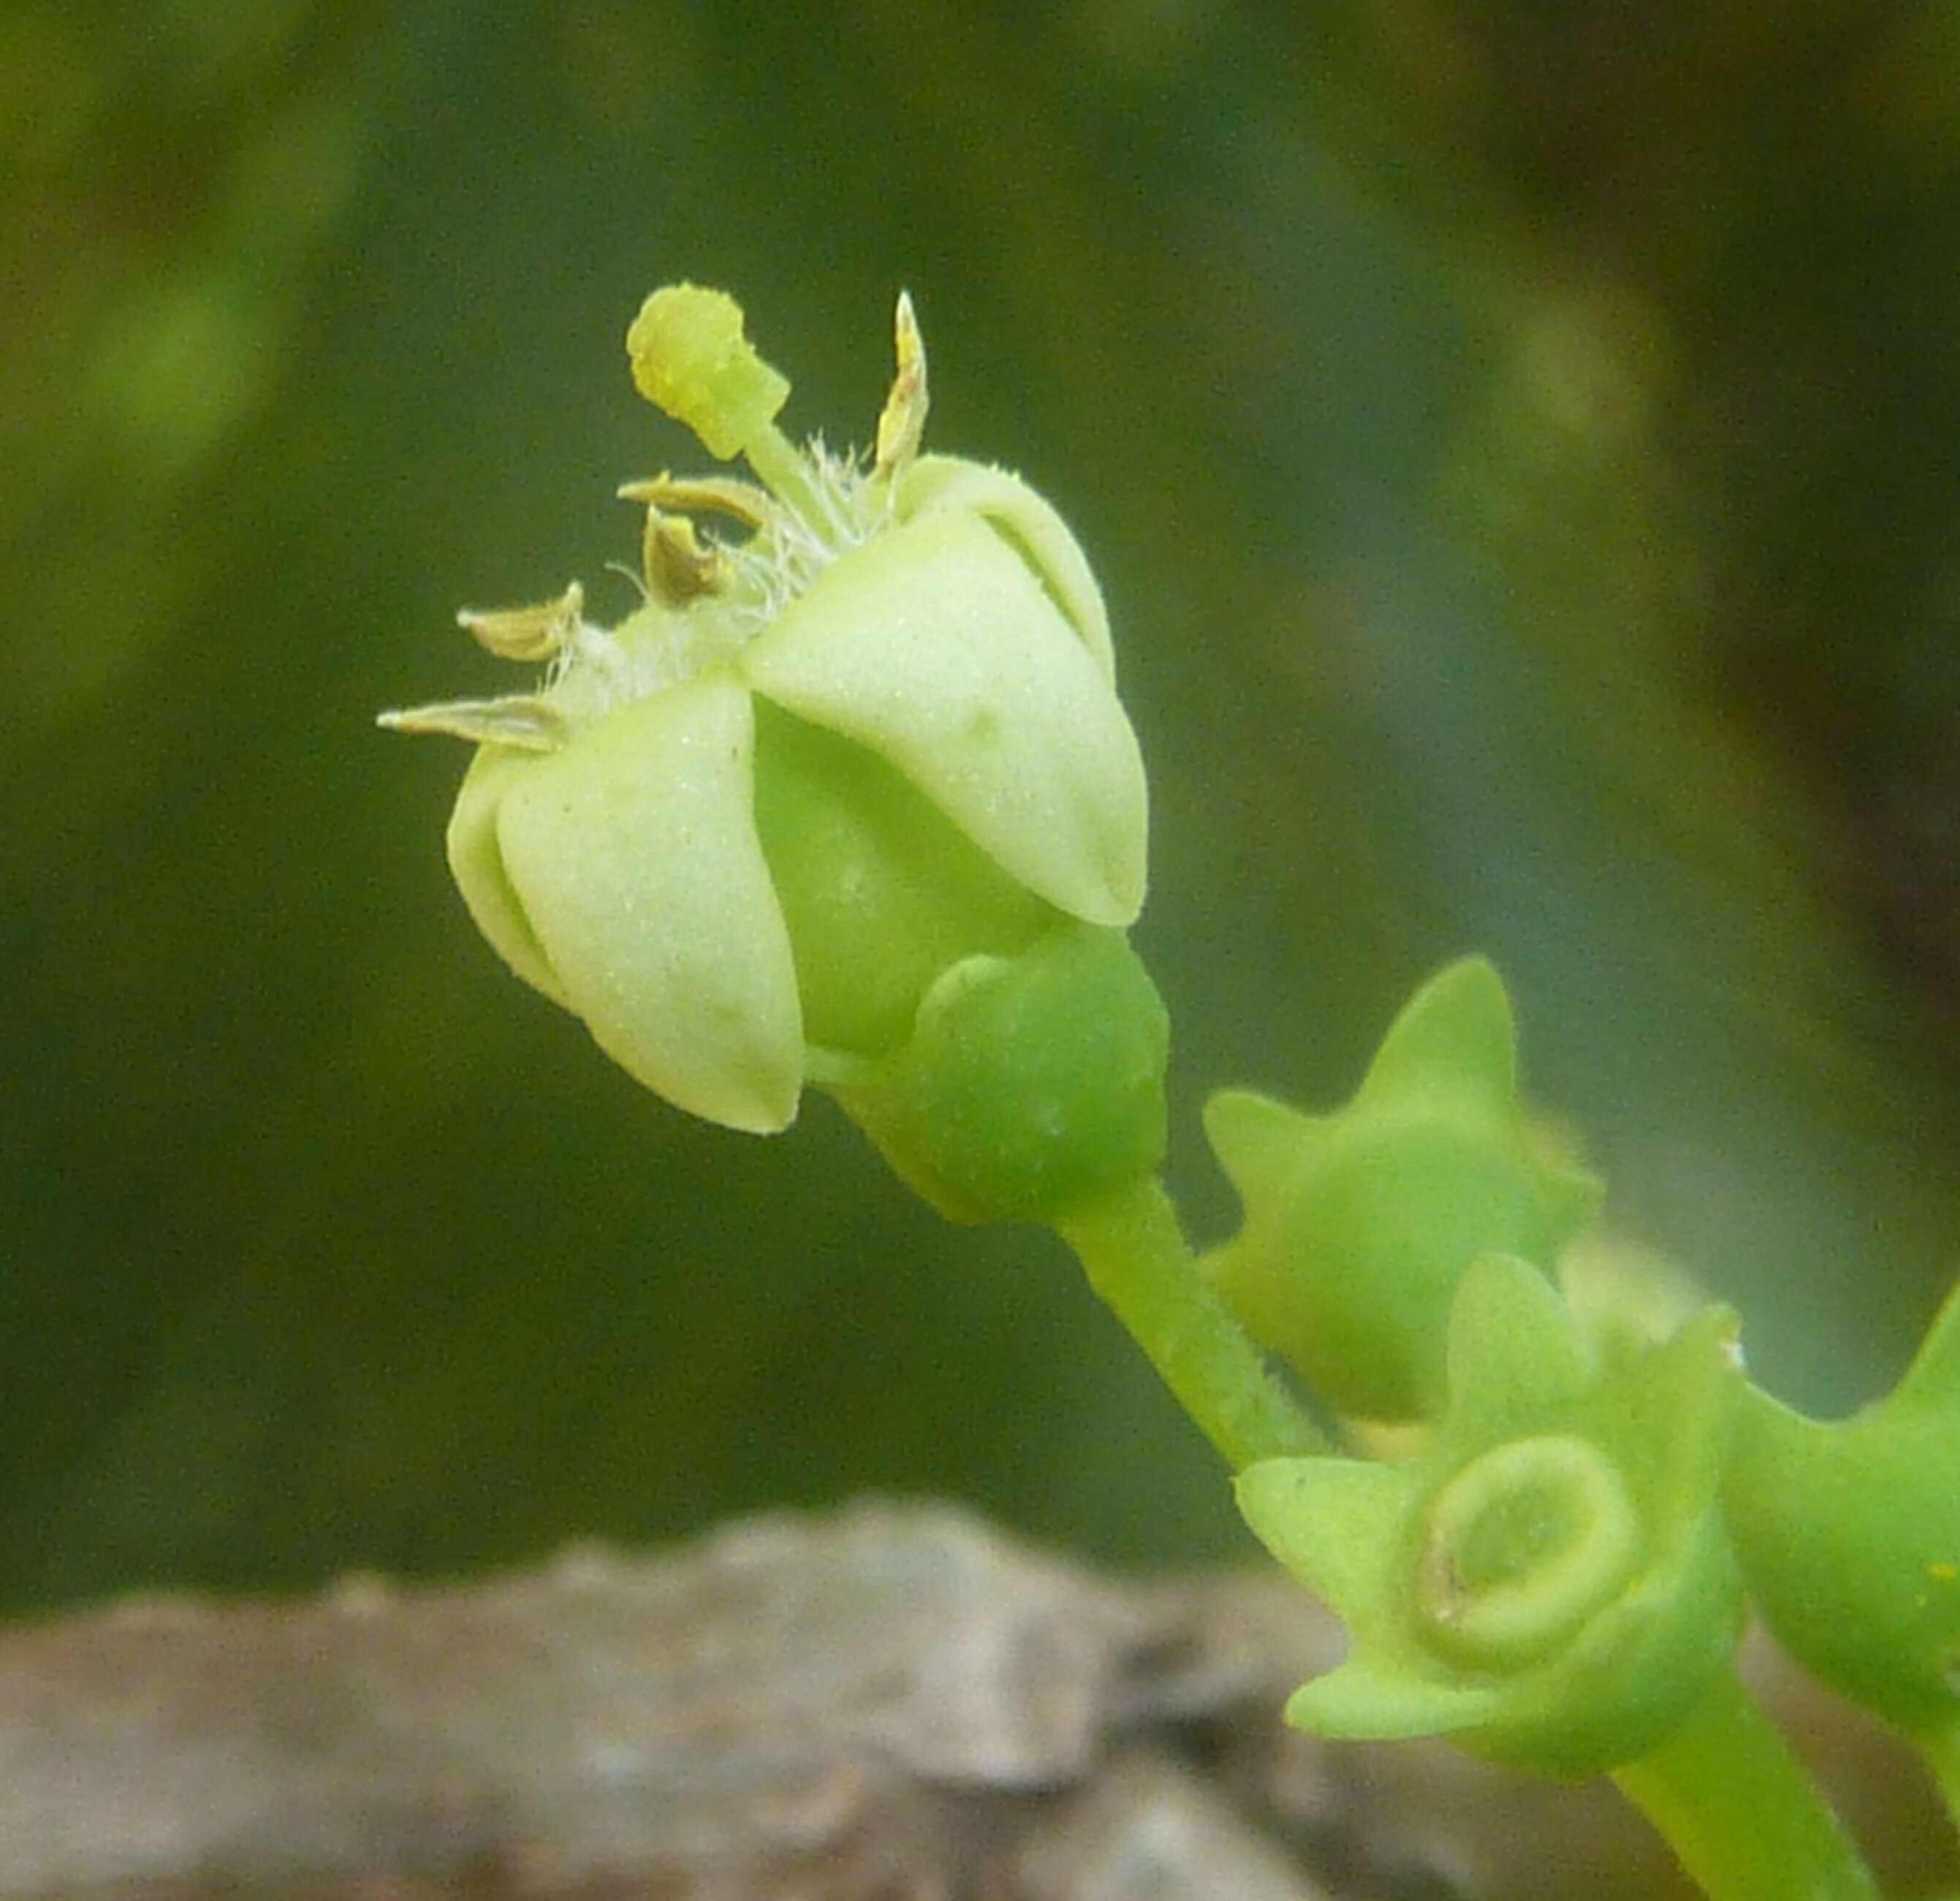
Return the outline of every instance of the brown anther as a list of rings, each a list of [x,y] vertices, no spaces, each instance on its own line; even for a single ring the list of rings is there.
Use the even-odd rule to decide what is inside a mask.
[[[549,660],[562,648],[581,622],[583,604],[582,587],[575,581],[555,600],[519,607],[494,610],[461,610],[457,615],[458,623],[494,655],[517,662]]]
[[[925,352],[908,292],[900,292],[895,313],[896,373],[877,426],[874,475],[889,479],[903,472],[918,454],[929,406]]]
[[[686,512],[710,511],[728,516],[752,529],[759,527],[774,507],[768,492],[757,485],[733,477],[676,477],[665,473],[658,476],[625,482],[616,492],[620,498],[644,503],[652,508]]]
[[[391,730],[409,733],[443,734],[479,744],[496,744],[537,753],[555,751],[565,740],[565,722],[555,709],[539,696],[525,695],[438,703],[381,713],[377,724]]]
[[[692,521],[685,516],[667,514],[650,505],[643,541],[643,563],[648,591],[657,599],[676,605],[725,587],[730,578],[729,563],[721,548],[701,542]]]

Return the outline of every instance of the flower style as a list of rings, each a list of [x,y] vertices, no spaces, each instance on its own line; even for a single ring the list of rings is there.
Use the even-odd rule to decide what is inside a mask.
[[[1408,1464],[1389,1466],[1341,1457],[1276,1458],[1249,1467],[1237,1481],[1240,1511],[1273,1555],[1344,1619],[1351,1637],[1348,1661],[1297,1692],[1285,1713],[1295,1726],[1338,1738],[1389,1738],[1445,1733],[1473,1752],[1555,1775],[1586,1775],[1642,1756],[1682,1719],[1732,1654],[1742,1618],[1739,1587],[1718,1509],[1717,1485],[1742,1378],[1732,1312],[1707,1307],[1659,1345],[1600,1371],[1560,1297],[1535,1267],[1513,1257],[1490,1253],[1471,1266],[1459,1288],[1449,1333],[1449,1404],[1427,1446]]]
[[[1472,957],[1449,966],[1418,991],[1392,1026],[1354,1098],[1335,1114],[1315,1117],[1249,1090],[1219,1091],[1206,1106],[1206,1130],[1246,1208],[1241,1234],[1208,1256],[1204,1266],[1249,1333],[1300,1372],[1319,1397],[1344,1415],[1387,1421],[1432,1417],[1443,1398],[1446,1331],[1458,1282],[1472,1259],[1487,1249],[1522,1256],[1546,1269],[1598,1206],[1598,1180],[1549,1152],[1519,1107],[1515,1024],[1502,982],[1488,960]]]
[[[925,357],[908,300],[897,306],[898,371],[870,464],[789,443],[774,423],[790,387],[747,343],[738,306],[723,293],[680,285],[649,298],[627,336],[636,385],[723,460],[743,454],[762,481],[660,476],[619,491],[646,506],[643,603],[612,629],[587,620],[579,585],[543,605],[459,617],[492,654],[549,669],[537,691],[385,714],[390,728],[452,734],[478,744],[448,830],[449,861],[483,934],[519,976],[582,1018],[603,1048],[642,1081],[685,1110],[737,1129],[771,1132],[793,1120],[805,1081],[848,1076],[903,1044],[934,980],[966,957],[1017,955],[1068,924],[1126,927],[1140,909],[1145,880],[1146,790],[1138,744],[1115,691],[1108,617],[1085,558],[1057,513],[1016,476],[966,460],[918,453],[928,402]],[[701,533],[695,517],[717,517],[733,538]]]

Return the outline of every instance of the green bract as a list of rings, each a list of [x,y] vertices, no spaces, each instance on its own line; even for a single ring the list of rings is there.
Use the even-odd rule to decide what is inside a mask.
[[[1427,1446],[1401,1466],[1322,1457],[1267,1460],[1240,1475],[1237,1498],[1246,1520],[1275,1556],[1342,1616],[1351,1633],[1348,1661],[1296,1692],[1286,1713],[1295,1725],[1332,1737],[1382,1738],[1447,1733],[1474,1752],[1556,1775],[1587,1775],[1643,1756],[1678,1723],[1726,1664],[1740,1628],[1740,1590],[1717,1506],[1719,1475],[1740,1380],[1732,1314],[1704,1309],[1665,1342],[1602,1371],[1558,1294],[1536,1267],[1492,1253],[1463,1275],[1449,1329],[1449,1404]]]
[[[926,408],[925,361],[908,302],[899,305],[899,371],[870,465],[789,444],[773,424],[789,387],[746,343],[740,310],[723,294],[681,285],[649,298],[628,337],[636,384],[723,457],[743,453],[765,482],[658,477],[621,492],[648,505],[643,605],[611,629],[587,621],[580,587],[540,607],[460,617],[493,653],[549,667],[536,692],[384,715],[394,728],[451,733],[479,743],[449,829],[449,859],[468,907],[491,943],[521,977],[582,1017],[601,1046],[644,1082],[687,1110],[743,1130],[779,1130],[794,1117],[804,1080],[881,1059],[905,1042],[928,989],[963,958],[1017,956],[1059,929],[1128,925],[1142,903],[1147,810],[1141,759],[1115,690],[1107,617],[1087,561],[1056,513],[1017,476],[917,449]],[[727,543],[698,533],[693,517],[714,515],[730,528]]]
[[[1752,1387],[1742,1409],[1724,1498],[1752,1597],[1780,1642],[1822,1680],[1919,1735],[1933,1752],[1960,1802],[1960,1291],[1950,1296],[1911,1365],[1892,1393],[1850,1418],[1831,1424],[1806,1419]]]
[[[1488,961],[1471,958],[1449,966],[1420,990],[1394,1023],[1354,1100],[1334,1116],[1310,1116],[1250,1091],[1223,1091],[1207,1104],[1206,1129],[1245,1206],[1242,1231],[1204,1263],[1248,1331],[1300,1371],[1317,1395],[1342,1414],[1387,1421],[1431,1416],[1442,1399],[1447,1322],[1459,1279],[1472,1259],[1487,1249],[1517,1254],[1546,1269],[1596,1208],[1601,1189],[1592,1177],[1546,1153],[1518,1107],[1514,1024],[1503,985]]]

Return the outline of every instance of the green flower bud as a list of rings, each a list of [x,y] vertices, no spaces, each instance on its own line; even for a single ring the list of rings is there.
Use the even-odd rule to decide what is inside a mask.
[[[1391,1466],[1340,1457],[1277,1458],[1250,1467],[1236,1482],[1241,1513],[1268,1549],[1348,1624],[1348,1660],[1296,1692],[1286,1712],[1294,1725],[1329,1737],[1379,1739],[1446,1734],[1473,1753],[1554,1775],[1586,1775],[1644,1756],[1685,1717],[1731,1656],[1742,1623],[1741,1591],[1717,1505],[1718,1482],[1741,1380],[1732,1313],[1704,1309],[1666,1341],[1603,1368],[1592,1361],[1574,1320],[1538,1269],[1495,1253],[1480,1259],[1462,1278],[1449,1329],[1449,1404],[1427,1445],[1408,1463]]]
[[[1952,1798],[1960,1805],[1960,1288],[1947,1300],[1911,1365],[1890,1394],[1841,1422],[1812,1422],[1752,1387],[1745,1395],[1725,1488],[1726,1509],[1751,1593],[1764,1620],[1783,1647],[1824,1682],[1920,1736],[1945,1765]]]
[[[1014,957],[973,957],[952,966],[926,995],[914,1036],[886,1062],[835,1085],[839,1100],[910,1186],[947,1218],[962,1221],[1052,1221],[1157,1171],[1166,1148],[1168,1018],[1156,989],[1121,931],[1071,925]]]
[[[787,1126],[812,1075],[856,1073],[905,1043],[928,992],[964,959],[1014,957],[1073,924],[1120,928],[1134,919],[1144,894],[1147,817],[1141,758],[1115,691],[1107,617],[1089,567],[1060,517],[1015,476],[918,450],[927,406],[924,356],[908,300],[898,306],[898,372],[870,464],[790,444],[774,425],[790,387],[746,342],[739,308],[724,294],[679,285],[649,298],[628,336],[635,384],[722,457],[744,454],[765,486],[724,476],[636,482],[621,493],[647,506],[642,605],[611,629],[586,620],[580,587],[538,607],[460,616],[492,653],[549,667],[536,691],[384,715],[394,728],[454,734],[478,744],[449,829],[449,859],[466,903],[492,944],[524,980],[583,1018],[602,1047],[644,1083],[692,1113],[757,1132]],[[698,531],[695,517],[720,518],[728,539]]]
[[[1312,1117],[1250,1091],[1223,1091],[1207,1104],[1206,1130],[1245,1207],[1241,1234],[1206,1258],[1205,1266],[1248,1332],[1295,1368],[1326,1404],[1349,1416],[1386,1421],[1433,1416],[1443,1396],[1446,1333],[1456,1287],[1469,1262],[1488,1249],[1519,1255],[1546,1269],[1596,1208],[1602,1191],[1593,1177],[1547,1152],[1518,1106],[1514,1022],[1502,982],[1488,961],[1471,958],[1450,966],[1421,989],[1395,1021],[1353,1101],[1332,1116]]]

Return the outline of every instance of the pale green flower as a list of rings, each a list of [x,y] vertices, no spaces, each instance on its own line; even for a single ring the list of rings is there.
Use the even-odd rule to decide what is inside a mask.
[[[789,387],[746,343],[739,308],[723,294],[680,285],[649,298],[627,339],[637,384],[724,458],[741,452],[765,483],[661,476],[621,491],[646,506],[644,603],[609,629],[587,619],[579,586],[543,606],[459,617],[492,652],[548,667],[536,691],[383,715],[396,729],[452,733],[479,744],[449,826],[449,860],[472,915],[517,973],[581,1017],[605,1050],[657,1092],[689,1111],[741,1129],[773,1132],[792,1121],[806,1078],[842,1076],[902,1041],[931,980],[964,955],[1016,953],[1068,921],[1123,927],[1144,897],[1147,820],[1144,768],[1115,689],[1107,616],[1088,564],[1060,516],[1015,475],[917,449],[926,408],[925,361],[908,301],[898,306],[899,373],[870,463],[790,444],[773,424]],[[697,533],[695,515],[718,517],[734,538]]]

